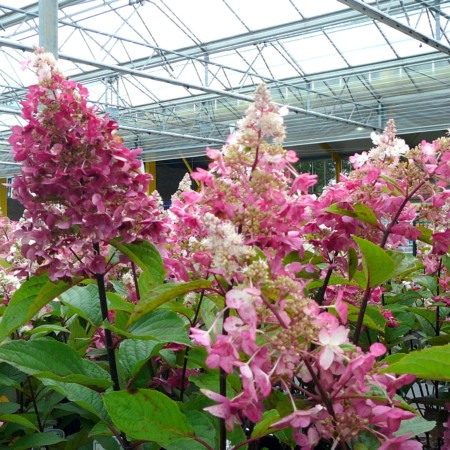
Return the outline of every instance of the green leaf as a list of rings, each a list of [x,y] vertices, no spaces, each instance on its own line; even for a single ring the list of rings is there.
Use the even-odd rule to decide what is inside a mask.
[[[183,321],[177,314],[170,311],[158,310],[147,314],[132,324],[128,330],[130,336],[147,339],[156,339],[162,342],[172,342],[191,346],[191,342],[189,338]]]
[[[189,377],[189,380],[200,389],[207,389],[218,393],[220,390],[220,378],[218,370],[211,370],[210,368],[208,372],[201,373],[197,376],[193,375]],[[234,375],[228,375],[226,379],[227,391],[227,396],[234,397],[237,393],[236,384],[233,388],[233,379]]]
[[[271,427],[271,425],[280,420],[281,420],[281,416],[277,410],[264,411],[262,420],[256,424],[251,434],[251,438],[255,438],[262,437],[281,429],[282,428]]]
[[[33,375],[39,378],[47,378],[65,382],[72,382],[95,387],[106,388],[112,385],[109,374],[95,363],[84,359],[73,349],[64,343],[52,339],[44,338],[38,338],[33,340],[27,341],[21,340],[8,342],[0,346],[0,360],[8,363],[29,375]]]
[[[447,270],[447,272],[450,272],[450,256],[447,254],[446,254],[442,256],[442,262],[444,266]]]
[[[352,280],[357,269],[358,265],[358,255],[355,249],[351,247],[348,252],[348,270],[349,280]]]
[[[147,241],[140,241],[129,244],[121,243],[120,238],[116,238],[108,242],[127,256],[132,261],[140,267],[147,276],[147,282],[154,286],[160,285],[164,282],[166,270],[165,272],[163,261],[157,248],[151,243]]]
[[[73,287],[61,295],[61,302],[64,304],[74,312],[97,327],[101,325],[102,321],[102,317],[98,289],[97,285],[89,285],[84,287],[76,286]]]
[[[6,259],[0,258],[0,259],[0,266],[1,266],[5,268],[8,268],[12,265],[5,260]]]
[[[353,205],[354,210],[353,211],[345,209],[339,208],[337,202],[329,207],[323,210],[332,213],[346,216],[354,218],[373,225],[378,225],[378,221],[376,216],[374,212],[367,206],[363,204],[357,204]]]
[[[450,382],[450,345],[443,346],[432,347],[422,350],[414,351],[406,355],[399,361],[393,363],[383,370],[384,373],[407,374],[415,375],[419,378]]]
[[[98,417],[107,422],[111,421],[106,410],[102,398],[99,393],[82,385],[61,382],[49,379],[42,378],[41,381],[45,385],[64,395],[70,401],[75,403]]]
[[[144,295],[155,286],[152,279],[146,272],[142,272],[139,276],[138,281],[138,286],[141,297],[142,296]]]
[[[3,374],[0,373],[0,386],[8,386],[13,387],[17,389],[21,389],[20,383]]]
[[[384,364],[385,363],[393,363],[398,361],[402,359],[408,353],[395,353],[385,357],[381,362]]]
[[[121,342],[118,354],[120,362],[131,377],[135,375],[144,364],[154,355],[158,354],[159,350],[163,347],[164,343],[158,341],[130,339],[126,339]]]
[[[17,403],[13,402],[0,402],[0,415],[7,415],[12,414],[19,410],[21,406]]]
[[[432,236],[433,232],[431,229],[425,227],[417,226],[415,228],[422,233],[418,238],[418,240],[430,245],[434,245],[433,244]]]
[[[411,419],[405,420],[402,421],[399,430],[393,433],[396,436],[401,436],[409,434],[416,435],[428,432],[434,429],[436,425],[436,421],[430,421],[426,420],[420,416],[418,416]]]
[[[388,253],[377,245],[365,239],[360,238],[354,235],[353,238],[359,247],[363,257],[363,269],[366,281],[366,285],[360,287],[366,288],[368,282],[369,287],[374,287],[392,278],[395,271],[395,262],[388,254]]]
[[[194,431],[187,418],[180,410],[176,402],[165,395],[157,391],[148,389],[140,389],[132,392],[124,391],[109,392],[104,394],[104,402],[108,412],[115,426],[127,434],[131,438],[139,440],[154,441],[163,446],[184,438],[194,437]]]
[[[187,410],[183,411],[186,415],[190,424],[193,428],[196,436],[201,439],[213,448],[215,447],[216,431],[214,424],[210,415],[199,411],[191,411]],[[205,446],[201,443],[192,440],[192,438],[178,440],[174,443],[166,446],[166,450],[204,450]]]
[[[431,345],[436,346],[445,345],[450,343],[450,334],[441,334],[443,335],[436,336],[428,339],[428,341]]]
[[[427,275],[429,276],[419,276],[412,278],[412,281],[424,287],[430,291],[433,295],[437,295],[437,282],[435,278],[431,276]]]
[[[93,426],[89,432],[89,436],[112,436],[113,434],[112,432],[105,422],[98,422]]]
[[[46,274],[32,277],[23,284],[13,295],[6,309],[0,324],[0,341],[32,319],[40,310],[52,300],[60,295],[74,285],[80,282],[83,278],[74,279],[69,283],[62,281],[55,283],[49,281],[48,276]]]
[[[423,264],[413,255],[398,251],[388,250],[386,253],[392,258],[395,264],[395,269],[393,273],[392,278],[402,275],[404,276],[421,268],[423,268]]]
[[[43,446],[51,445],[66,441],[67,440],[53,433],[35,433],[26,435],[20,438],[14,442],[14,449],[16,450],[36,448]]]
[[[331,276],[328,283],[328,286],[337,285],[345,285],[358,286],[358,284],[349,280],[345,278]],[[311,282],[307,285],[307,289],[313,289],[322,286],[324,282],[323,278],[322,280],[313,281]]]
[[[18,414],[2,414],[4,415],[0,415],[0,421],[4,422],[13,423],[25,426],[25,427],[30,428],[36,431],[40,431],[39,430],[30,420],[25,417]]]
[[[363,325],[369,328],[377,331],[384,334],[386,322],[386,320],[382,314],[379,311],[378,307],[375,305],[368,305],[365,313],[363,321]],[[351,322],[357,322],[360,308],[346,302],[348,309],[348,320]]]
[[[404,196],[405,195],[402,188],[399,186],[396,180],[392,178],[385,174],[380,174],[379,177],[383,179],[389,183],[392,186],[393,190],[394,193],[400,196]]]
[[[191,320],[195,315],[195,311],[196,310],[191,307],[183,306],[185,305],[176,299],[173,299],[160,306],[159,309],[169,310],[170,311],[177,313],[180,315],[182,315]]]
[[[190,349],[187,359],[187,369],[194,369],[198,368],[207,369],[206,362],[208,355],[206,348],[202,346],[195,346]]]
[[[25,335],[46,334],[53,332],[57,333],[62,332],[70,333],[68,329],[62,326],[55,324],[44,324],[32,329],[27,331]]]
[[[160,285],[145,294],[141,299],[132,313],[129,320],[127,328],[146,314],[152,311],[166,302],[192,291],[207,288],[211,286],[211,281],[205,280],[199,280],[197,281],[182,283],[168,283]]]
[[[378,450],[380,447],[380,442],[371,431],[364,431],[359,434],[357,438],[352,439],[352,444],[351,448],[354,450]]]
[[[134,310],[135,306],[135,305],[124,300],[123,299],[119,294],[111,292],[107,292],[108,308],[109,310],[124,311],[130,313]]]

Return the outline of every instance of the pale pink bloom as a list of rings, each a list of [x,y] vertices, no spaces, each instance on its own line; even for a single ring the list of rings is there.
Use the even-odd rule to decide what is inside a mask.
[[[211,368],[216,368],[220,367],[228,373],[232,373],[235,361],[239,361],[239,354],[235,344],[230,336],[222,335],[217,335],[215,344],[212,347],[206,360],[207,366]]]
[[[301,448],[301,450],[313,450],[320,441],[320,436],[317,430],[314,426],[308,428],[307,434],[294,430],[293,436],[296,442]]]
[[[218,402],[218,404],[204,408],[204,410],[209,412],[213,415],[220,418],[225,419],[225,423],[227,431],[232,431],[235,424],[241,424],[242,422],[239,416],[239,409],[233,405],[233,401],[219,394],[209,390],[205,389],[201,389],[201,392],[206,396],[212,400]]]
[[[379,343],[375,343],[370,346],[370,352],[373,356],[377,357],[382,355],[386,353],[386,348],[383,344]]]
[[[379,450],[422,450],[423,446],[420,442],[414,439],[408,439],[412,436],[409,433],[408,435],[397,437],[392,438],[382,444],[379,448]]]
[[[337,356],[343,354],[344,352],[340,345],[348,341],[348,336],[349,330],[341,325],[334,330],[330,332],[329,330],[323,329],[319,332],[319,342],[323,347],[320,352],[319,363],[321,367],[325,370],[329,368]]]
[[[323,406],[317,405],[312,408],[303,410],[296,410],[292,413],[271,425],[271,427],[276,428],[281,428],[285,427],[290,426],[294,428],[304,428],[310,425],[311,421],[316,417],[319,412],[323,410]]]
[[[257,317],[255,307],[255,305],[261,305],[262,303],[259,291],[255,290],[247,290],[233,289],[226,293],[226,302],[227,306],[234,308],[238,311],[241,318],[244,322],[248,324],[251,328],[255,328],[257,324]]]
[[[203,345],[208,351],[211,347],[211,339],[210,334],[208,331],[202,330],[198,328],[191,328],[190,331],[191,331],[190,338],[198,345]]]

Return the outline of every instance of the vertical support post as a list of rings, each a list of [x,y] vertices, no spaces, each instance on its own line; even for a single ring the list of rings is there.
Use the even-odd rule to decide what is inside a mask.
[[[382,102],[379,102],[378,105],[377,109],[378,119],[378,128],[380,129],[384,129],[386,122],[385,110],[384,106]],[[399,69],[402,70],[404,69]]]
[[[340,182],[340,177],[342,170],[342,159],[340,154],[333,151],[332,156],[334,162],[336,175],[336,181],[339,182]]]
[[[204,55],[205,64],[204,83],[207,88],[209,85],[209,69],[208,65],[209,61],[209,54],[205,52]]]
[[[7,182],[6,178],[0,178],[0,212],[1,216],[6,217],[8,212],[7,209],[7,193],[8,189],[4,184]]]
[[[39,0],[39,45],[45,49],[45,51],[52,53],[57,60],[58,56],[58,0]]]
[[[189,174],[191,174],[195,171],[193,169],[186,158],[184,156],[182,159],[185,165],[188,170]],[[198,188],[200,188],[200,182],[198,180],[194,180],[196,183]]]
[[[441,30],[440,17],[441,1],[439,0],[435,0],[435,6],[438,11],[435,16],[435,32],[436,40],[439,41],[441,40],[442,36]]]
[[[153,178],[150,182],[148,190],[148,194],[150,194],[154,191],[156,190],[156,164],[155,160],[150,162],[145,162],[145,172],[151,174]]]
[[[342,171],[342,160],[340,154],[333,150],[329,143],[321,143],[320,146],[323,149],[330,155],[334,163],[335,167],[336,177],[336,181],[339,182],[340,180],[340,175]]]

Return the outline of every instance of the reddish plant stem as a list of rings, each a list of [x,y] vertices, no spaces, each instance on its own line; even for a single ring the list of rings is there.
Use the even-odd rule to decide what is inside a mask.
[[[314,370],[310,362],[306,359],[303,360],[314,382],[314,384],[319,392],[321,399],[325,406],[328,412],[332,418],[334,425],[337,426],[336,414],[335,413],[332,402],[321,384],[320,380]],[[345,442],[339,441],[339,445],[341,449],[346,450],[347,446]]]
[[[326,408],[329,414],[336,420],[335,412],[331,401],[321,384],[320,380],[314,370],[310,362],[305,358],[303,361],[309,372],[319,393],[320,397]]]
[[[120,387],[118,374],[113,341],[112,334],[110,330],[104,328],[105,338],[105,343],[112,381],[113,381],[113,388],[115,391],[119,391]],[[108,320],[108,312],[104,274],[95,274],[96,279],[98,287],[100,302],[102,318],[104,320]]]
[[[133,279],[135,287],[137,300],[139,301],[141,297],[140,294],[139,286],[138,281],[136,270],[136,266],[134,262],[132,260],[131,262],[131,267]]]
[[[256,168],[259,161],[259,152],[260,144],[258,144],[255,151],[255,159],[251,168],[250,176],[249,177],[249,181],[251,181],[253,172]],[[258,141],[262,140],[261,139],[261,130],[258,130]]]
[[[332,259],[330,263],[330,266],[326,274],[323,284],[318,293],[316,301],[320,305],[324,304],[323,303],[327,287],[333,272],[333,266],[334,260],[337,255],[337,250],[334,254]]]
[[[407,195],[389,224],[386,228],[384,232],[380,247],[384,249],[388,238],[392,228],[396,223],[406,205],[427,181],[428,180],[424,180],[415,187],[411,193]]]
[[[264,303],[274,315],[278,320],[283,328],[287,330],[288,326],[281,317],[279,313],[276,309],[273,304],[271,304],[268,300],[263,297],[265,296],[261,296],[262,299]]]
[[[214,448],[212,447],[207,443],[200,438],[196,437],[192,437],[193,439],[201,444],[206,448],[209,450],[214,450]]]
[[[226,450],[227,445],[226,442],[227,441],[226,437],[227,433],[225,423],[225,419],[219,419],[220,425],[220,450]],[[226,379],[227,373],[220,367],[219,384],[219,394],[226,398],[227,387],[226,386]],[[225,321],[229,315],[230,310],[228,308],[224,311],[223,318],[223,324]],[[224,335],[228,334],[222,326],[222,332]]]
[[[183,401],[183,398],[185,389],[184,384],[185,386],[185,381],[187,366],[189,352],[190,348],[186,346],[184,357],[182,372],[181,380],[180,395],[180,401]],[[204,296],[204,290],[202,290],[201,293],[200,298],[198,302],[194,317],[191,323],[192,327],[195,327],[199,314],[199,313]]]
[[[391,220],[387,227],[385,228],[380,246],[383,250],[386,244],[392,228],[397,222],[403,210],[408,203],[426,182],[426,180],[424,180],[415,187],[411,192],[412,193],[407,194],[399,208],[394,216]],[[357,345],[359,341],[364,317],[367,306],[370,296],[371,292],[371,288],[369,286],[369,280],[367,286],[363,299],[362,298],[361,307],[359,312],[357,322],[355,327],[355,331],[353,339],[354,344]]]
[[[353,337],[353,341],[355,345],[358,345],[359,339],[361,333],[365,312],[367,307],[371,292],[372,288],[371,290],[368,279],[367,285],[361,304],[360,310],[358,316],[357,322],[355,328],[355,332]]]
[[[36,413],[39,430],[42,432],[44,431],[44,427],[41,421],[41,417],[38,409],[36,399],[37,395],[35,396],[32,385],[32,382],[31,377],[28,377],[29,388],[30,390],[31,398],[35,412]]]
[[[264,436],[261,436],[256,438],[251,438],[247,440],[246,440],[235,446],[234,446],[232,450],[236,450],[250,443],[259,441]],[[269,433],[265,435],[266,437]]]

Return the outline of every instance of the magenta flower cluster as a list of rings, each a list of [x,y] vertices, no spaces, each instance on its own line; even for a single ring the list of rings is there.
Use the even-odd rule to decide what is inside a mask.
[[[273,430],[291,426],[295,440],[302,449],[313,449],[323,437],[332,440],[336,446],[354,439],[362,433],[373,434],[382,449],[420,449],[421,443],[396,434],[402,421],[416,416],[403,407],[395,396],[397,389],[414,381],[414,377],[380,373],[384,366],[376,360],[387,351],[383,344],[374,342],[367,353],[350,341],[347,320],[348,306],[369,302],[379,305],[384,289],[378,286],[364,290],[355,285],[328,286],[316,300],[308,296],[308,273],[324,281],[332,273],[343,279],[349,279],[349,263],[342,251],[357,250],[354,235],[372,240],[383,248],[395,249],[422,234],[414,222],[419,217],[433,221],[435,246],[428,255],[431,260],[449,249],[444,226],[449,217],[448,168],[448,140],[443,140],[438,144],[422,143],[422,150],[410,149],[395,134],[395,125],[391,120],[383,135],[374,135],[375,148],[369,153],[353,157],[355,171],[330,187],[317,199],[306,192],[315,182],[315,176],[297,173],[294,167],[297,157],[280,146],[284,131],[281,111],[272,102],[265,87],[261,86],[239,129],[220,151],[208,149],[208,156],[213,160],[209,171],[199,170],[191,176],[201,183],[201,190],[179,192],[170,211],[174,230],[169,240],[171,244],[166,264],[173,278],[180,280],[221,277],[226,284],[218,282],[215,287],[225,297],[224,309],[211,326],[191,328],[191,337],[196,344],[204,346],[208,352],[207,365],[229,374],[239,374],[243,390],[232,398],[204,388],[203,393],[218,404],[206,408],[211,414],[224,419],[229,430],[246,418],[256,423],[262,419],[264,403],[275,387],[291,398],[293,413],[272,424]],[[390,326],[398,325],[390,310],[382,311]],[[308,260],[307,255],[320,255],[321,267]],[[297,397],[307,400],[307,406],[297,407]],[[327,210],[331,205],[345,212],[338,214]],[[422,206],[413,203],[417,199],[423,200]]]
[[[30,88],[21,114],[27,125],[14,127],[11,139],[15,160],[22,163],[20,176],[13,180],[14,195],[26,208],[25,217],[15,234],[24,257],[33,262],[33,272],[48,271],[52,280],[105,273],[110,268],[102,244],[116,237],[127,244],[143,237],[161,246],[169,279],[176,282],[209,279],[213,286],[201,296],[211,296],[221,310],[209,323],[200,319],[190,328],[192,342],[207,349],[206,367],[220,370],[223,377],[233,374],[240,378],[242,389],[233,395],[202,388],[203,394],[215,403],[204,409],[223,420],[228,431],[248,420],[254,424],[262,420],[269,396],[275,392],[290,400],[290,413],[273,419],[271,431],[291,427],[293,438],[302,450],[314,449],[323,438],[340,448],[366,434],[383,450],[414,450],[422,447],[409,434],[398,436],[402,421],[415,417],[396,394],[399,389],[413,382],[415,376],[384,373],[386,346],[379,341],[362,347],[348,323],[348,308],[376,305],[389,326],[399,325],[390,309],[383,306],[384,287],[368,285],[365,289],[352,280],[355,270],[363,268],[356,237],[367,239],[386,249],[395,250],[415,239],[432,240],[431,248],[419,248],[426,273],[436,272],[440,256],[448,252],[450,239],[448,220],[450,216],[450,140],[446,138],[411,149],[396,134],[394,121],[389,121],[384,133],[372,136],[375,146],[370,152],[352,157],[355,170],[316,197],[307,193],[316,182],[316,176],[297,172],[295,152],[282,148],[285,131],[282,118],[288,111],[274,104],[265,86],[260,86],[238,129],[221,150],[207,149],[211,162],[209,171],[199,169],[191,176],[202,186],[196,192],[185,186],[174,197],[168,214],[161,212],[157,196],[147,195],[150,176],[140,171],[139,151],[125,148],[114,123],[87,103],[87,89],[61,75],[51,57],[38,49],[34,65],[40,82]],[[175,368],[168,379],[158,372],[149,385],[162,387],[171,394],[176,387],[187,388],[186,374],[196,378],[198,371]],[[450,302],[448,277],[442,279],[440,293],[429,301]],[[426,235],[417,222],[426,220],[432,232]],[[189,306],[195,307],[200,295],[189,293]],[[324,288],[310,288],[318,280]],[[176,343],[173,352],[183,348]]]
[[[30,87],[26,99],[22,104],[22,117],[27,123],[23,126],[15,126],[10,141],[13,147],[14,160],[21,163],[21,175],[15,178],[12,185],[15,197],[25,206],[25,221],[16,236],[22,243],[23,256],[48,268],[52,279],[92,273],[104,273],[106,268],[105,258],[93,251],[93,244],[120,237],[125,242],[131,242],[140,236],[157,242],[164,226],[157,199],[147,195],[150,175],[141,172],[141,163],[137,158],[141,150],[126,149],[117,133],[117,124],[106,116],[99,115],[94,107],[89,105],[87,100],[88,92],[82,85],[64,78],[57,70],[52,56],[38,50],[34,64],[40,83]]]

